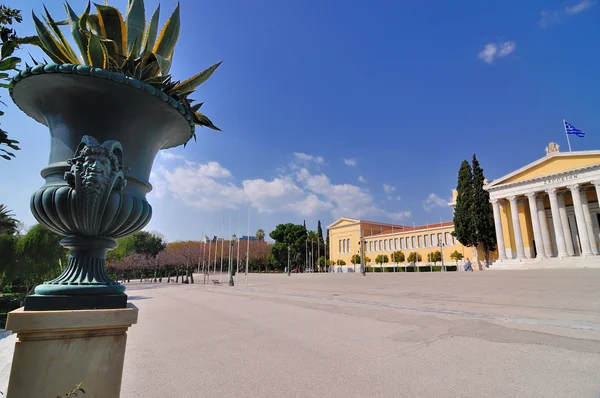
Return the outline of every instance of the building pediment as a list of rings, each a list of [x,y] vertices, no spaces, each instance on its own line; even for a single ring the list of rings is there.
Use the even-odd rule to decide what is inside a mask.
[[[488,190],[495,189],[521,182],[536,180],[542,178],[549,178],[553,176],[558,176],[563,174],[580,170],[585,170],[595,166],[600,167],[600,151],[581,151],[579,152],[568,152],[562,153],[558,152],[550,153],[546,156],[498,179],[492,181],[484,187]]]
[[[359,221],[361,220],[342,217],[327,227],[329,228],[329,229],[337,227],[341,227],[358,223],[361,222]]]

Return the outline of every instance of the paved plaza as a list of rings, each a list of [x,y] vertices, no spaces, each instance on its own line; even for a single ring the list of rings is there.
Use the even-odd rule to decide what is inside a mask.
[[[132,302],[140,308],[139,323],[130,328],[121,397],[483,397],[600,397],[600,269],[563,270],[400,274],[336,274],[250,275],[248,288],[244,286],[244,275],[239,276],[240,286],[153,284],[130,283],[127,290]]]

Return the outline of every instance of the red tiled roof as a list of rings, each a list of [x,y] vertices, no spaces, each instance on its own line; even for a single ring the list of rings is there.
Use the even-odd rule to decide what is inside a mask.
[[[424,225],[412,227],[413,226],[398,226],[398,228],[394,227],[393,229],[389,229],[374,233],[370,236],[383,235],[398,232],[410,232],[422,230],[432,228],[437,228],[451,226],[455,224],[451,221],[447,222],[435,223]]]

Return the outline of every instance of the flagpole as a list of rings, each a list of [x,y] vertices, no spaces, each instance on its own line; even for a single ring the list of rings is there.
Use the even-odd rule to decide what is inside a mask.
[[[250,237],[250,205],[248,205],[248,215],[247,213],[248,221],[248,229],[247,246],[246,259],[245,280],[245,284],[247,287],[248,283],[248,277],[249,257]]]
[[[563,120],[563,126],[565,130],[566,137],[568,142],[569,152],[571,152],[572,151],[569,136],[566,127],[566,122],[564,118]]]

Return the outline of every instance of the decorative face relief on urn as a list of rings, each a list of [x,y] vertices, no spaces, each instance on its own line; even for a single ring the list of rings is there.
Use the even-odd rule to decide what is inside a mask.
[[[123,150],[121,144],[117,141],[110,140],[101,144],[94,138],[90,136],[84,136],[76,151],[74,158],[68,160],[71,170],[65,174],[65,179],[71,188],[76,192],[77,216],[81,223],[80,234],[87,236],[96,236],[100,231],[101,223],[109,197],[113,191],[122,191],[126,184],[122,163],[122,156]]]

